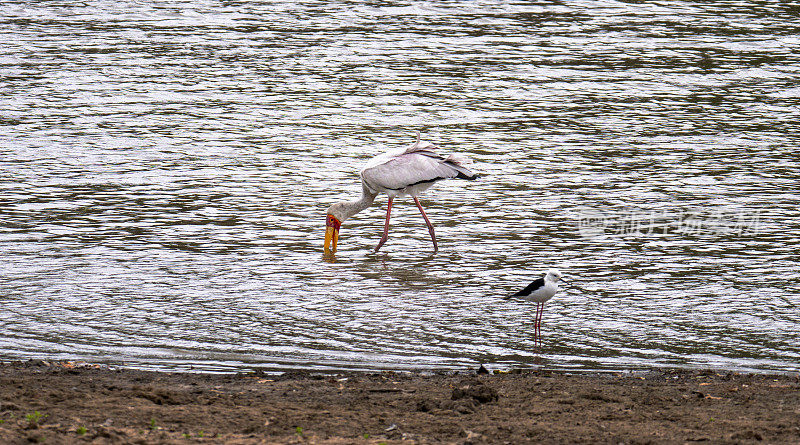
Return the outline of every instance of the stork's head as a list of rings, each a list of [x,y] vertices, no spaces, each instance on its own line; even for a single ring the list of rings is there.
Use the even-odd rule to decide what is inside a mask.
[[[327,210],[326,225],[326,231],[324,245],[325,252],[335,253],[336,251],[341,223],[345,218],[343,210],[343,203],[338,203],[333,205]]]

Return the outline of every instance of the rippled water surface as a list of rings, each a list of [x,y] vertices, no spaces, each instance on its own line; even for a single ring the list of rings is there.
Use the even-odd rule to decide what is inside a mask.
[[[443,369],[484,364],[579,369],[681,366],[796,372],[800,358],[800,154],[800,24],[797,9],[770,2],[660,2],[653,4],[614,2],[249,2],[209,1],[109,2],[5,1],[0,16],[0,303],[0,359],[75,359],[160,369]],[[378,254],[371,253],[382,231],[386,197],[343,224],[337,257],[322,257],[325,209],[336,201],[358,197],[360,165],[375,154],[412,143],[416,129],[444,150],[472,157],[480,180],[440,182],[421,199],[438,232],[440,251],[434,256],[424,223],[410,198],[395,201],[390,239]],[[532,304],[498,298],[521,288],[549,267],[559,267],[571,281],[545,308],[542,347],[534,347]]]

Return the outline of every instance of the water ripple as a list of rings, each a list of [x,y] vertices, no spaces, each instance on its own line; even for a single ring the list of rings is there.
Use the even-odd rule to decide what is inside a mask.
[[[406,369],[474,366],[478,363],[582,369],[679,366],[796,371],[800,350],[798,247],[797,140],[800,100],[795,80],[800,67],[798,28],[791,6],[749,2],[629,4],[621,2],[559,4],[427,2],[393,6],[344,1],[336,3],[138,2],[75,4],[10,1],[0,17],[8,38],[0,50],[0,247],[4,253],[0,269],[0,357],[81,359],[152,368],[226,370],[242,367],[340,369]],[[441,251],[434,256],[422,220],[407,198],[395,206],[390,240],[379,254],[371,254],[382,227],[385,197],[344,225],[336,261],[323,261],[321,243],[323,212],[332,202],[359,194],[357,171],[370,156],[411,142],[415,129],[442,147],[468,155],[484,175],[479,181],[441,183],[421,199],[437,229]],[[536,349],[532,336],[534,308],[522,302],[500,300],[552,265],[563,268],[572,281],[545,310],[544,348]]]

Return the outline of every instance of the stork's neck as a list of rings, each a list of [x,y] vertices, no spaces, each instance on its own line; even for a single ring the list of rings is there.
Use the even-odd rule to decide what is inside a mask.
[[[340,220],[342,221],[367,208],[372,204],[377,194],[372,192],[362,181],[362,195],[360,199],[353,201],[348,201],[340,203],[340,210],[342,213],[342,217]]]

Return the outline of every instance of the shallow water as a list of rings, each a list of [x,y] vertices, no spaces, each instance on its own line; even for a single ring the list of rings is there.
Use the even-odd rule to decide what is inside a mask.
[[[0,359],[48,358],[117,363],[146,368],[226,371],[239,368],[418,369],[473,367],[479,363],[588,370],[673,366],[797,372],[800,357],[799,158],[800,104],[800,30],[796,9],[760,2],[660,2],[657,6],[618,2],[552,3],[462,2],[90,2],[9,2],[3,4],[0,62]],[[321,251],[326,207],[359,194],[357,170],[371,155],[412,143],[415,130],[444,149],[471,157],[482,179],[439,183],[421,199],[437,229],[440,251],[434,256],[424,223],[409,197],[395,202],[390,238],[379,254],[371,253],[382,231],[386,196],[344,224],[336,259],[327,262]],[[542,348],[533,346],[533,305],[501,299],[555,265],[571,282],[545,307]]]

